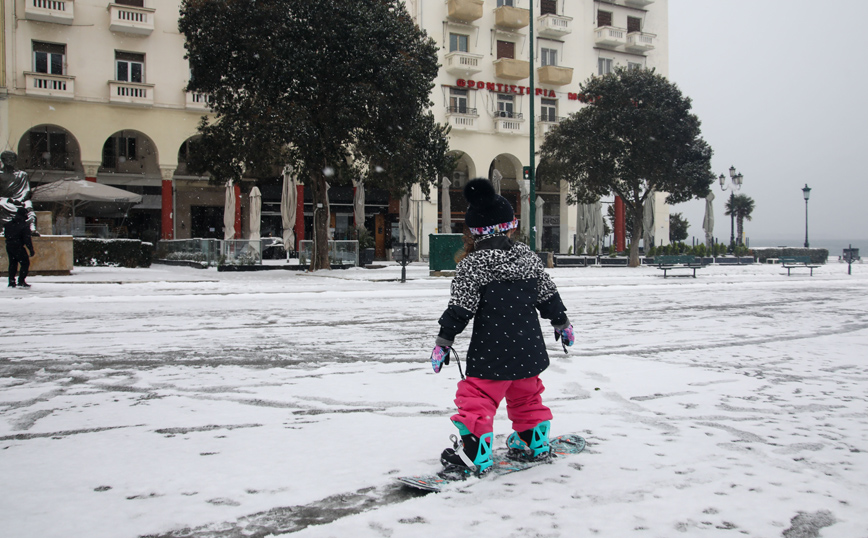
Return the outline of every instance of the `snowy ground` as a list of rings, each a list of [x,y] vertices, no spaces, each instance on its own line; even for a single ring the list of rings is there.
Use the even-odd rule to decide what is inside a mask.
[[[472,480],[439,494],[423,495],[397,486],[392,477],[437,470],[439,452],[447,446],[457,370],[453,364],[435,376],[427,361],[451,281],[429,277],[425,265],[410,266],[408,283],[399,283],[400,267],[307,274],[287,271],[232,273],[163,266],[140,270],[78,267],[71,277],[31,277],[33,289],[0,291],[0,535],[6,538],[242,537],[293,533],[304,537],[738,536],[868,538],[868,267],[833,264],[789,276],[776,266],[708,267],[693,278],[662,278],[658,269],[582,268],[552,270],[580,338],[568,356],[550,339],[551,368],[543,374],[555,433],[580,432],[589,440],[586,453],[500,479]],[[509,421],[498,415],[495,425],[498,444],[509,434]],[[457,347],[463,354],[468,338],[460,336]]]

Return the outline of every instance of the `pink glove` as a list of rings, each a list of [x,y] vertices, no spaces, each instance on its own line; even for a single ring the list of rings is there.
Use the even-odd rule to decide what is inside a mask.
[[[555,329],[555,337],[556,341],[560,339],[562,344],[565,348],[574,344],[575,340],[574,329],[571,323],[569,326],[563,329]]]
[[[439,373],[444,364],[449,365],[449,356],[451,351],[451,347],[436,345],[433,350],[430,358],[433,369],[435,373]]]

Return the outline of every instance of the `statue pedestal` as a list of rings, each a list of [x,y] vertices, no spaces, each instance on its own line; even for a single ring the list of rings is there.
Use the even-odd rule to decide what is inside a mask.
[[[29,275],[70,275],[73,268],[73,236],[62,236],[44,235],[32,238],[33,245],[37,255],[30,258],[30,263]],[[0,276],[8,276],[8,259],[5,238],[0,237]]]

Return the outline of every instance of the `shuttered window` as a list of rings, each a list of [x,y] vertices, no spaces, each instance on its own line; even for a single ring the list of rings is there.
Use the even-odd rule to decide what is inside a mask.
[[[636,17],[627,17],[627,29],[628,33],[635,32],[641,32],[641,19]]]
[[[515,43],[503,41],[497,40],[497,59],[504,58],[515,59]]]
[[[557,14],[557,0],[541,0],[540,5],[540,9],[541,15],[552,14]]]
[[[603,11],[598,9],[597,21],[598,19],[598,27],[613,26],[613,16],[612,12]]]

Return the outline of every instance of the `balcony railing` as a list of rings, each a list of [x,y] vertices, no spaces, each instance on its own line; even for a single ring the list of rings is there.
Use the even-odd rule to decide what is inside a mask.
[[[73,99],[75,94],[75,89],[74,85],[75,77],[31,72],[25,72],[25,93],[29,96],[44,97],[60,99]]]
[[[543,115],[538,118],[538,128],[537,133],[543,137],[547,135],[563,118],[550,115]]]
[[[529,26],[529,10],[508,6],[502,6],[494,9],[495,19],[495,25],[499,27],[514,30]]]
[[[484,0],[448,0],[447,6],[448,12],[448,17],[451,19],[468,23],[482,18],[483,14],[483,8]]]
[[[457,107],[447,107],[447,115],[454,115],[458,114],[463,115],[478,116],[478,112],[476,108],[470,108],[463,106],[459,106]]]
[[[494,61],[495,71],[495,76],[498,78],[502,78],[512,80],[519,80],[528,78],[530,73],[529,62],[525,61],[508,58],[501,58]]]
[[[572,18],[553,14],[547,14],[538,17],[537,21],[536,30],[539,35],[545,37],[552,37],[559,38],[572,32],[571,28]]]
[[[523,122],[523,114],[510,114],[500,111],[494,121],[496,131],[500,133],[513,134],[521,134]]]
[[[444,56],[444,65],[447,72],[453,75],[467,77],[479,72],[483,69],[480,64],[483,57],[482,55],[472,54],[465,52],[456,51],[448,53]]]
[[[596,28],[595,35],[595,44],[598,46],[611,48],[627,44],[626,43],[626,37],[627,33],[626,29],[608,26]]]
[[[632,32],[627,34],[627,42],[625,48],[632,51],[641,52],[646,52],[654,49],[657,35],[653,34],[640,32]]]
[[[186,101],[185,108],[193,110],[207,111],[211,110],[210,105],[210,95],[204,93],[192,92],[186,92]]]
[[[476,108],[470,108],[462,106],[457,107],[447,107],[447,118],[450,125],[455,129],[470,130],[476,130],[478,117],[478,112]]]
[[[73,24],[74,16],[74,4],[73,0],[26,0],[25,5],[25,18],[29,20],[69,25]]]
[[[572,83],[573,73],[573,68],[569,68],[549,65],[550,66],[544,66],[537,69],[537,74],[541,84],[558,85],[566,85]]]
[[[149,84],[115,81],[109,81],[110,95],[110,102],[114,104],[125,104],[143,106],[153,106],[154,102],[154,84]]]
[[[110,12],[111,21],[110,24],[110,31],[115,32],[138,35],[150,35],[154,29],[154,14],[156,10],[152,8],[136,7],[111,3],[108,8]]]

